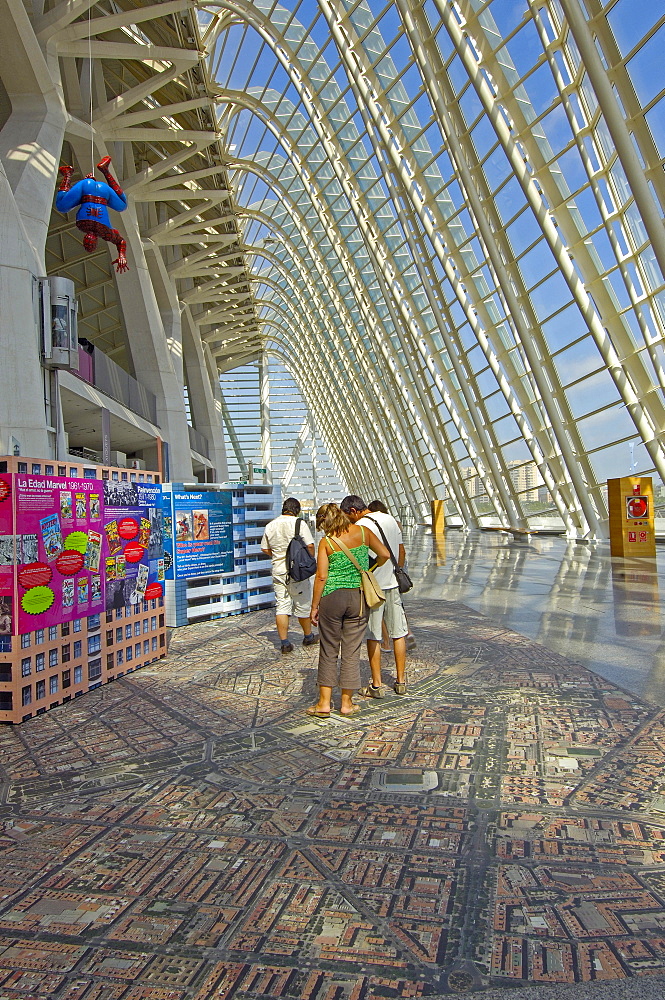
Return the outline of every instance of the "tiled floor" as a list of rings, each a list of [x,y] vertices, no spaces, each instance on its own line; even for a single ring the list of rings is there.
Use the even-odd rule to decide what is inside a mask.
[[[417,529],[409,540],[409,566],[416,581],[419,598],[441,598],[462,602],[556,651],[574,659],[613,682],[661,706],[665,706],[665,547],[658,546],[657,562],[610,559],[608,543],[580,544],[557,537],[533,536],[529,542],[516,541],[506,533],[449,531],[443,543],[434,544],[430,534]]]
[[[616,623],[645,624],[638,602],[604,606],[614,592],[606,561],[589,549],[567,560],[565,543],[551,539],[520,547],[497,536],[453,534],[447,538],[447,560],[425,535],[409,540],[416,591],[407,596],[408,614],[419,644],[409,663],[409,691],[402,699],[392,693],[391,656],[386,657],[387,695],[351,719],[311,720],[303,713],[315,693],[316,647],[280,656],[269,611],[184,629],[175,634],[168,659],[17,728],[0,728],[0,1000],[197,1000],[287,997],[296,1000],[378,1000],[480,991],[488,1000],[509,985],[516,999],[623,1000],[661,996],[665,974],[665,712],[604,680],[601,671],[644,693],[654,690],[655,636],[617,633]],[[566,653],[572,641],[600,671],[592,674]],[[585,605],[603,607],[580,645]],[[621,662],[634,643],[643,665],[627,672]],[[580,558],[584,569],[575,584],[572,563]],[[602,661],[619,644],[623,654]]]

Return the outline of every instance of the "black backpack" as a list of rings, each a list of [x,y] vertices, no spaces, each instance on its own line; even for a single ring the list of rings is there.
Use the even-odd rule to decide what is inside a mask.
[[[291,581],[300,582],[308,579],[314,575],[317,565],[315,557],[311,555],[304,540],[300,535],[301,519],[296,517],[295,534],[288,545],[285,558],[287,571],[286,583]]]

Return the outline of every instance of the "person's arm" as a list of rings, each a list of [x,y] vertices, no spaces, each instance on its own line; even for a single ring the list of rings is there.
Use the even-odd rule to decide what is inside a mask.
[[[307,549],[310,554],[310,555],[314,556],[315,554],[315,547],[313,543],[309,545],[307,545]]]
[[[406,555],[404,546],[400,542],[398,553],[398,557],[397,562],[399,567],[403,567],[405,563],[406,559]]]
[[[365,526],[365,531],[368,537],[367,542],[368,546],[377,557],[374,568],[382,565],[391,557],[388,549],[377,537],[373,532]]]
[[[317,569],[314,581],[311,610],[310,617],[312,624],[317,625],[319,617],[319,605],[322,593],[328,576],[329,564],[328,553],[324,537],[319,543],[317,559]]]
[[[268,538],[267,534],[265,530],[261,540],[261,551],[266,555],[272,557],[272,552]]]

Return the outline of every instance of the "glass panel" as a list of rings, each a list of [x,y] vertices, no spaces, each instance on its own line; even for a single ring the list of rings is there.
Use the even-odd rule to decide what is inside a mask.
[[[627,67],[638,98],[643,106],[647,105],[662,89],[662,57],[665,44],[665,25],[663,25],[638,51],[628,62]]]

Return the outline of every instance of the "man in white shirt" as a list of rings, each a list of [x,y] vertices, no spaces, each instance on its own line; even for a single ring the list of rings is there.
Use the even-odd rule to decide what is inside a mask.
[[[296,523],[302,507],[296,498],[291,497],[284,500],[282,507],[282,514],[267,524],[261,542],[261,551],[272,558],[272,573],[276,604],[276,624],[281,643],[281,650],[283,654],[292,652],[294,647],[288,638],[289,619],[294,613],[298,618],[304,634],[303,645],[308,646],[318,642],[318,635],[312,634],[310,616],[312,579],[301,581],[287,580],[286,551],[296,532]],[[311,555],[314,556],[314,542],[310,529],[304,521],[300,520],[300,533]]]
[[[369,611],[367,645],[372,681],[362,692],[370,697],[379,698],[384,696],[381,678],[381,645],[382,621],[384,621],[393,646],[397,678],[394,688],[396,694],[402,695],[406,693],[406,637],[409,630],[391,559],[374,570],[374,576],[386,595],[385,603]],[[364,500],[351,494],[342,500],[340,506],[352,522],[368,528],[389,547],[398,565],[404,566],[405,554],[400,527],[390,514],[370,511]]]

